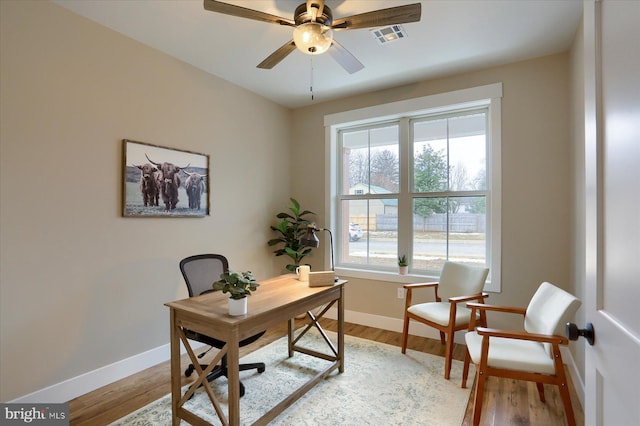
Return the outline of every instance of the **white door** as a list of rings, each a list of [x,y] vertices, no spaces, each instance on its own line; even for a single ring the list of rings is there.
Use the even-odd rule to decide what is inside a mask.
[[[585,145],[586,190],[586,268],[585,311],[586,322],[592,322],[595,330],[595,345],[586,345],[585,400],[586,425],[640,426],[640,149],[640,0],[604,0],[599,2],[588,1],[584,3],[585,65],[585,106],[586,110]]]

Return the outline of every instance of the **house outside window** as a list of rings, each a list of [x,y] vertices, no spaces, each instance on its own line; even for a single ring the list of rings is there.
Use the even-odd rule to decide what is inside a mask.
[[[500,221],[500,116],[501,83],[437,96],[417,99],[374,108],[343,113],[325,117],[331,154],[327,160],[327,167],[332,171],[328,184],[332,202],[328,209],[332,228],[336,236],[336,267],[341,275],[394,281],[402,280],[397,274],[397,257],[405,254],[409,260],[410,275],[437,277],[445,260],[490,267],[490,281],[485,289],[499,292]],[[376,111],[387,111],[397,109],[393,114],[376,115]],[[460,97],[469,99],[459,103]]]

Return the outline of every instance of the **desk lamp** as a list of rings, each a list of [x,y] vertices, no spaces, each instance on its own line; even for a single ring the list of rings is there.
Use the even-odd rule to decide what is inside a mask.
[[[319,247],[319,243],[320,241],[315,232],[321,231],[325,231],[329,233],[330,237],[331,264],[332,270],[335,273],[334,251],[333,246],[333,239],[331,230],[326,228],[316,228],[316,224],[311,224],[307,226],[307,231],[303,237],[301,237],[299,241],[301,245],[315,248]],[[338,277],[334,277],[334,281],[338,282]]]

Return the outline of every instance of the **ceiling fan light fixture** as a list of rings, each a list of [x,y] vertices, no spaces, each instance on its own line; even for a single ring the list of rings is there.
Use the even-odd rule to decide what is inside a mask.
[[[293,37],[296,48],[304,53],[312,55],[322,54],[328,50],[332,43],[333,39],[333,32],[330,27],[321,24],[316,22],[309,22],[297,26],[294,30]]]

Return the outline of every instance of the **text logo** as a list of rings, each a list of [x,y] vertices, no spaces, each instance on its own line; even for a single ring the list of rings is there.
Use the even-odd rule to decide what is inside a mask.
[[[5,425],[24,425],[29,424],[47,426],[69,425],[69,411],[68,404],[26,404],[2,403],[0,406],[0,424]]]

